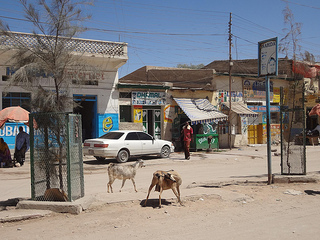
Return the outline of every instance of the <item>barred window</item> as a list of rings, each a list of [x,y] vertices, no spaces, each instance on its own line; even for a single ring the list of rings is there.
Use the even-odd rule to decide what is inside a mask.
[[[6,93],[2,93],[2,109],[13,106],[20,106],[30,112],[31,93],[14,92],[13,92]]]

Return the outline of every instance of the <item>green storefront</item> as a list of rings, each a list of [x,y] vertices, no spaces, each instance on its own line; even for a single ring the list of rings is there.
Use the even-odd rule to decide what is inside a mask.
[[[222,113],[206,99],[175,98],[174,97],[175,102],[179,105],[175,107],[175,113],[176,117],[173,122],[172,131],[172,137],[177,151],[181,151],[183,146],[181,136],[181,131],[186,121],[189,121],[193,129],[194,135],[193,140],[191,143],[191,150],[196,150],[217,149],[219,148],[219,137],[217,133],[218,126],[217,121],[227,120],[227,115]]]
[[[198,150],[205,150],[210,148],[213,149],[219,149],[219,144],[217,130],[217,125],[214,121],[210,123],[200,123],[191,125],[194,131],[193,140],[191,143],[191,150],[197,151]],[[175,111],[177,115],[173,122],[173,126],[172,137],[177,151],[181,151],[183,148],[183,144],[181,138],[181,132],[186,121],[190,121],[187,115],[176,105]],[[210,141],[210,146],[208,145]]]

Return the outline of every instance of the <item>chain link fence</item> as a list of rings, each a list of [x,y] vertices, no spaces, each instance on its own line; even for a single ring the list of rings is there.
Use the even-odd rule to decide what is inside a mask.
[[[84,185],[82,148],[81,115],[64,113],[30,113],[30,149],[31,171],[31,195],[33,200],[42,201],[73,201],[84,196]]]
[[[304,104],[305,100],[304,93],[304,80],[295,80],[290,83],[289,88],[287,92],[282,88],[281,89],[280,100],[281,98],[281,120],[280,118],[281,126],[281,174],[286,175],[306,175],[306,150],[305,141],[306,137],[305,124],[305,111]]]

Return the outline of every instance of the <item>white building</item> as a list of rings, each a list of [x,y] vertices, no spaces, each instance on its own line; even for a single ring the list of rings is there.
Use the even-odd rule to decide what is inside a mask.
[[[94,71],[85,71],[81,69],[77,70],[71,69],[68,73],[72,78],[72,85],[69,90],[69,95],[83,107],[75,109],[70,109],[71,112],[82,114],[83,138],[92,138],[97,137],[111,130],[117,130],[119,126],[118,90],[115,88],[118,82],[118,69],[125,64],[128,59],[126,43],[110,42],[75,38],[70,41],[70,44],[77,44],[74,53],[80,56],[81,61],[91,66]],[[0,101],[0,108],[2,109],[11,106],[20,106],[25,108],[30,111],[28,103],[32,97],[32,92],[28,92],[18,85],[7,89],[7,80],[14,72],[9,61],[15,51],[15,43],[7,40],[3,35],[0,39],[0,75],[1,73],[0,87],[1,94]],[[14,148],[14,140],[19,124],[11,123],[6,123],[5,128],[0,130],[0,135],[8,144],[10,148]],[[25,33],[14,33],[14,36],[23,42],[31,45],[35,40],[34,35]],[[50,77],[43,77],[40,84],[48,90],[54,90],[53,85],[50,81]],[[23,125],[28,132],[28,128],[23,124]]]

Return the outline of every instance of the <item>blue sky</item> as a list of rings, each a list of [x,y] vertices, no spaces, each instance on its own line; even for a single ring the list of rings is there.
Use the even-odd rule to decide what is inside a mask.
[[[284,22],[283,11],[287,3],[294,15],[295,22],[302,24],[301,34],[298,42],[301,47],[300,52],[308,51],[316,56],[317,61],[320,61],[320,2],[316,0],[292,0],[285,2],[281,0],[271,0],[267,1],[257,0],[164,0],[160,1],[148,0],[96,0],[93,6],[85,6],[83,10],[92,15],[91,19],[82,24],[90,28],[95,28],[83,33],[80,37],[99,40],[122,42],[128,43],[128,51],[129,59],[127,63],[119,69],[119,77],[124,76],[145,65],[174,67],[178,64],[208,64],[215,60],[225,60],[229,58],[228,45],[228,25],[230,13],[232,11],[232,32],[233,36],[232,59],[247,59],[258,58],[257,42],[275,37],[282,39],[285,34],[284,28],[288,27]],[[6,1],[0,0],[1,5],[0,12],[1,19],[8,23],[12,31],[31,32],[33,27],[27,22],[2,17],[23,18],[24,14],[17,0]],[[279,58],[284,56],[280,53]]]

